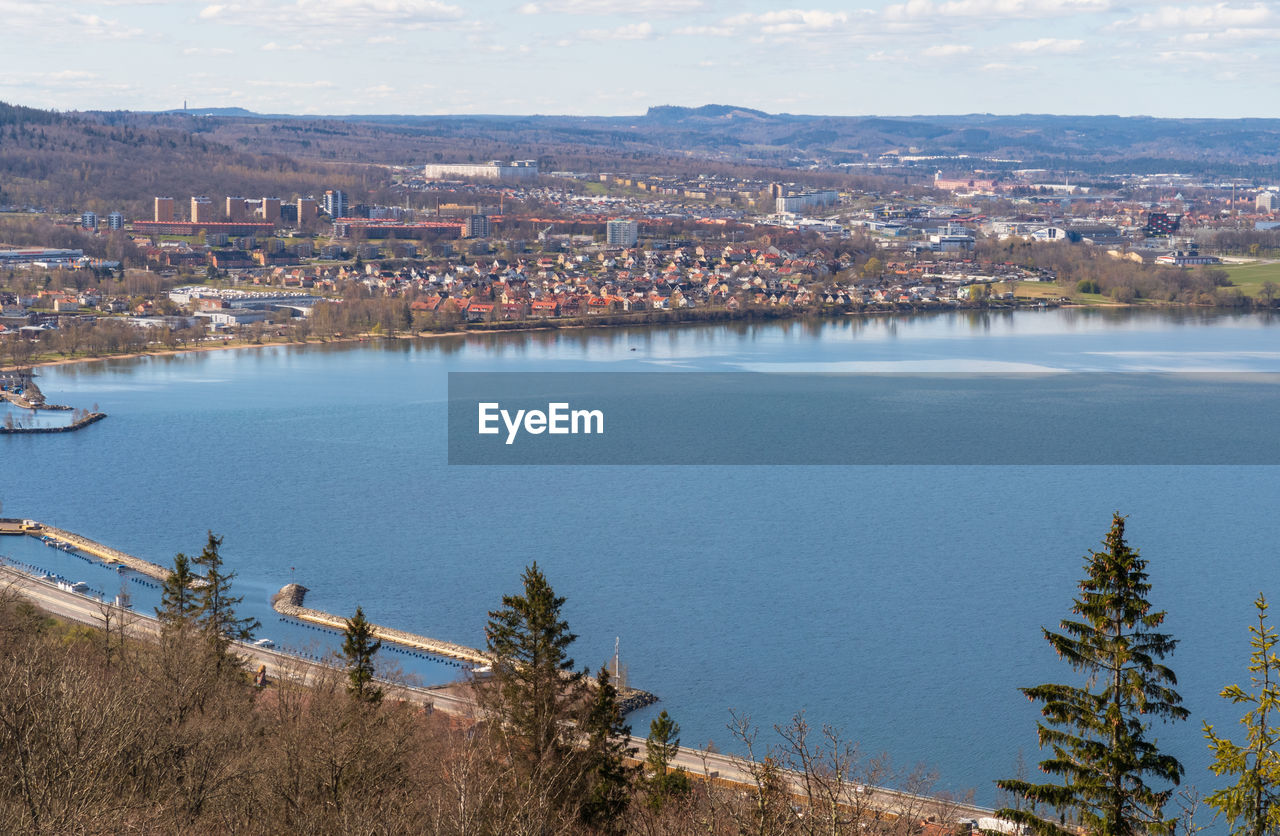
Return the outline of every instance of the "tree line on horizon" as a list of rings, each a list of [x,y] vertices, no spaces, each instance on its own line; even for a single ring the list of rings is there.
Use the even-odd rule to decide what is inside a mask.
[[[536,562],[525,569],[520,593],[503,596],[484,630],[493,673],[470,682],[480,712],[472,722],[448,717],[399,698],[398,686],[376,663],[381,644],[360,607],[346,620],[342,648],[330,668],[300,664],[272,683],[252,674],[235,647],[259,626],[243,616],[221,553],[222,539],[211,532],[199,555],[178,554],[162,587],[155,642],[132,639],[128,609],[103,604],[100,629],[58,623],[15,594],[0,595],[0,831],[15,833],[222,832],[268,833],[595,834],[958,836],[971,828],[959,811],[969,801],[934,792],[936,777],[925,768],[896,772],[885,756],[866,758],[836,727],[815,727],[801,714],[773,728],[778,742],[766,745],[752,719],[732,713],[728,724],[746,779],[733,786],[674,766],[681,745],[679,724],[664,711],[652,722],[642,751],[631,743],[615,684],[604,666],[596,674],[577,669],[569,653],[576,638],[561,614],[563,605]],[[1071,615],[1043,636],[1078,677],[1021,689],[1042,707],[1038,733],[1047,780],[1001,779],[1003,827],[1046,836],[1183,836],[1198,832],[1194,794],[1177,793],[1186,770],[1151,737],[1152,723],[1187,720],[1173,671],[1163,661],[1178,645],[1151,604],[1146,561],[1125,540],[1125,519],[1116,514],[1100,550],[1089,553]],[[1211,772],[1226,783],[1202,800],[1235,836],[1270,836],[1280,830],[1280,731],[1272,714],[1280,705],[1280,658],[1261,594],[1251,635],[1250,685],[1223,688],[1222,697],[1245,708],[1242,737],[1234,741],[1207,724],[1202,728],[1214,755]],[[877,809],[863,786],[894,786],[915,794],[894,816]]]

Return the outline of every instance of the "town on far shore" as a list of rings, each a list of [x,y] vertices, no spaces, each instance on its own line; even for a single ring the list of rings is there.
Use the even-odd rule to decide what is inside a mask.
[[[1280,185],[1178,175],[1108,175],[1087,182],[1048,179],[1044,170],[983,171],[970,160],[898,158],[883,166],[938,166],[934,174],[898,191],[837,188],[728,176],[540,170],[537,160],[385,167],[399,205],[373,202],[334,188],[317,195],[279,197],[156,195],[148,217],[4,206],[0,210],[57,240],[0,245],[0,364],[19,365],[46,354],[95,356],[216,339],[266,340],[479,329],[1069,304],[1271,308],[1280,296]]]

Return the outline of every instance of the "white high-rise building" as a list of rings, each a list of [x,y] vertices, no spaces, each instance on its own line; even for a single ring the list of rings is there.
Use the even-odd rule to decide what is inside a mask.
[[[633,247],[638,243],[638,222],[634,220],[622,219],[615,219],[607,221],[606,228],[606,242],[608,246]]]
[[[347,195],[343,192],[339,190],[325,190],[323,201],[323,211],[333,219],[348,217],[348,206]]]

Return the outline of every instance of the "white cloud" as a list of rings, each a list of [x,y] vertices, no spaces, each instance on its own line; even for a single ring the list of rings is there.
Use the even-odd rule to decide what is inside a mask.
[[[1040,38],[1035,40],[1017,42],[1010,45],[1010,49],[1018,52],[1029,53],[1068,54],[1078,52],[1084,47],[1084,41],[1079,39]]]
[[[935,45],[925,49],[923,55],[930,57],[952,57],[967,54],[973,52],[973,47],[968,45]]]
[[[228,48],[210,47],[190,47],[183,49],[183,55],[195,55],[214,56],[232,54],[234,51]]]
[[[1253,54],[1225,53],[1195,50],[1171,50],[1159,52],[1156,57],[1159,61],[1170,63],[1191,64],[1241,62],[1252,62],[1257,60],[1258,56]]]
[[[1230,28],[1209,32],[1188,32],[1177,37],[1184,43],[1227,42],[1272,41],[1280,38],[1280,28],[1274,27],[1252,27],[1248,28]]]
[[[806,32],[828,31],[847,25],[850,16],[844,12],[833,12],[822,10],[787,9],[756,14],[747,13],[728,18],[724,21],[729,26],[753,29],[769,34],[788,34]]]
[[[83,81],[92,80],[100,78],[99,74],[94,72],[82,70],[63,70],[43,75],[45,79],[55,81]]]
[[[299,43],[287,44],[279,44],[273,41],[265,44],[260,48],[264,51],[300,51],[306,49],[304,45]]]
[[[411,29],[455,22],[464,17],[461,7],[439,0],[244,0],[240,2],[206,6],[199,14],[199,18],[231,24],[279,26],[295,29],[303,26],[346,30],[388,25]]]
[[[126,26],[113,19],[106,19],[90,14],[71,14],[70,19],[81,26],[85,35],[99,39],[128,39],[137,37],[143,34],[143,30],[139,28]]]
[[[730,26],[692,26],[677,28],[673,34],[680,36],[705,37],[725,37],[733,35],[735,32],[734,28]]]
[[[1235,27],[1247,27],[1258,26],[1272,21],[1277,17],[1268,4],[1260,2],[1245,6],[1234,6],[1224,3],[1209,5],[1166,5],[1116,24],[1117,28],[1134,28],[1145,31],[1165,29],[1181,30],[1219,30]]]
[[[606,41],[619,41],[646,40],[654,37],[654,30],[651,24],[647,22],[626,24],[613,29],[594,29],[584,30],[578,33],[579,37],[585,40]]]
[[[517,10],[522,14],[537,14],[541,13],[607,16],[684,14],[701,10],[705,5],[705,0],[543,0],[539,2],[528,2]]]
[[[1015,71],[1022,71],[1035,68],[1030,68],[1019,65],[997,62],[991,62],[983,65],[980,69],[985,72],[1005,73]]]
[[[884,8],[884,18],[889,21],[917,21],[940,17],[949,18],[991,18],[1000,19],[1011,18],[1030,19],[1047,18],[1108,11],[1113,7],[1113,0],[946,0],[939,2],[932,0],[907,0],[907,2]]]
[[[250,79],[246,83],[251,86],[257,87],[291,89],[325,89],[335,87],[334,83],[326,80],[306,81],[275,80],[269,79]]]

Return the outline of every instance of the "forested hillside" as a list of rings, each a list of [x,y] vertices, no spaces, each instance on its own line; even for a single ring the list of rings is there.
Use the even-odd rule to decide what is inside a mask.
[[[146,125],[146,119],[124,114],[62,114],[0,103],[0,204],[63,209],[110,211],[119,208],[134,217],[150,213],[150,201],[154,195],[172,195],[181,199],[193,194],[291,197],[336,188],[364,191],[377,186],[381,171],[360,165],[333,165],[234,148],[199,132],[161,125]]]

